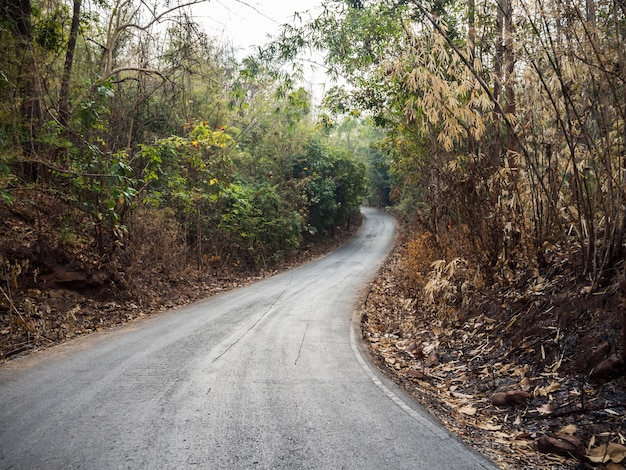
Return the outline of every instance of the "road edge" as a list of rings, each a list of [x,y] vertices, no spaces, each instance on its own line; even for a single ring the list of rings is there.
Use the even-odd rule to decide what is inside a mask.
[[[385,395],[412,418],[442,440],[450,440],[467,449],[474,457],[478,468],[496,470],[500,468],[492,460],[464,442],[460,437],[448,430],[440,420],[408,393],[389,376],[377,366],[364,339],[362,326],[363,308],[369,295],[373,281],[380,273],[390,258],[398,241],[397,221],[391,214],[381,211],[391,218],[395,228],[393,241],[387,254],[376,267],[373,271],[365,286],[359,291],[350,320],[349,331],[350,346],[359,365],[364,372]]]

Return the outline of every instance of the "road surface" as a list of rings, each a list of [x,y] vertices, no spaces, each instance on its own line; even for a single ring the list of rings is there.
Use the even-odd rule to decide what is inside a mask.
[[[375,372],[361,350],[353,314],[357,300],[392,246],[395,229],[392,219],[371,209],[364,209],[365,223],[358,235],[339,249],[317,261],[254,284],[126,326],[88,336],[0,366],[0,469],[378,469],[467,469],[496,468],[489,462],[465,447],[392,384]]]

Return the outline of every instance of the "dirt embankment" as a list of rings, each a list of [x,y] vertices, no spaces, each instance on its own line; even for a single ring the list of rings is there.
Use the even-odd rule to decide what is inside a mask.
[[[579,284],[566,265],[534,277],[521,277],[506,287],[479,287],[471,285],[471,271],[459,263],[441,269],[446,275],[432,276],[418,289],[407,289],[407,238],[403,237],[372,288],[362,311],[364,337],[379,367],[434,413],[446,426],[503,468],[520,469],[594,468],[621,469],[626,468],[626,383],[621,348],[621,323],[624,311],[618,279],[611,279],[592,291],[585,284]]]
[[[310,239],[302,249],[283,262],[256,269],[230,266],[218,259],[203,259],[203,267],[199,270],[194,251],[188,248],[173,218],[151,210],[137,211],[128,218],[129,229],[123,245],[114,255],[99,255],[93,239],[91,222],[82,214],[56,198],[39,192],[19,197],[12,206],[0,205],[0,361],[59,343],[75,337],[130,321],[246,284],[322,255],[340,244],[359,228],[360,223],[352,224],[351,230],[336,230],[333,237]]]

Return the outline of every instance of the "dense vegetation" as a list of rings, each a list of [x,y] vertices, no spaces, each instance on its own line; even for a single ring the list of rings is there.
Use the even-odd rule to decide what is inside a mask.
[[[301,40],[328,50],[327,65],[351,84],[350,93],[337,89],[333,100],[347,109],[367,109],[388,132],[383,142],[394,170],[396,200],[438,240],[447,240],[439,246],[449,260],[461,253],[472,260],[470,268],[489,282],[498,279],[509,281],[520,268],[531,272],[550,264],[555,252],[565,251],[580,261],[575,263],[576,273],[594,289],[600,279],[622,266],[625,229],[624,196],[626,140],[626,58],[624,54],[625,8],[623,2],[545,2],[504,0],[489,2],[429,2],[384,0],[356,2],[327,2],[322,16],[299,28],[287,28],[266,54],[290,59]]]
[[[346,148],[327,126],[316,126],[309,93],[276,69],[237,63],[228,47],[220,47],[190,16],[189,3],[156,5],[154,10],[136,1],[86,1],[8,0],[0,8],[0,39],[4,48],[0,64],[0,197],[8,211],[26,203],[37,206],[42,196],[56,198],[66,207],[65,213],[55,214],[65,240],[85,240],[95,248],[99,265],[113,266],[126,256],[130,240],[137,238],[140,219],[159,218],[166,232],[175,229],[179,255],[199,268],[221,266],[255,267],[268,265],[296,251],[307,237],[334,233],[336,227],[348,225],[367,193],[367,156]],[[6,273],[14,265],[23,265],[25,255],[9,251],[8,246],[0,252]],[[152,234],[158,247],[169,234]],[[43,258],[41,253],[32,253],[30,262]],[[357,125],[368,127],[363,119]]]
[[[328,69],[351,85],[329,92],[330,111],[367,110],[386,133],[379,146],[386,152],[391,170],[391,198],[414,228],[408,278],[409,290],[424,292],[428,300],[442,299],[443,313],[452,317],[466,306],[468,290],[523,284],[542,285],[545,279],[572,274],[586,296],[613,285],[623,273],[626,226],[626,80],[626,8],[623,2],[543,2],[531,0],[500,0],[478,4],[472,0],[435,2],[382,0],[327,2],[321,15],[311,22],[284,30],[261,58],[292,60],[303,43],[327,50]]]

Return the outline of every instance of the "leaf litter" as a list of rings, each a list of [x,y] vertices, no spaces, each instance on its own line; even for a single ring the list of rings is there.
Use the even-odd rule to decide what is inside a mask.
[[[505,469],[625,468],[626,462],[625,433],[626,383],[622,375],[605,380],[593,379],[593,369],[610,355],[611,345],[619,346],[622,308],[615,290],[609,289],[599,295],[583,297],[572,276],[565,271],[552,276],[522,279],[510,286],[489,291],[467,288],[468,296],[459,302],[432,281],[446,269],[460,271],[464,263],[435,262],[430,268],[436,271],[421,292],[409,291],[403,281],[405,270],[406,244],[401,240],[371,288],[362,308],[362,331],[373,358],[380,368],[421,403],[452,432]]]

